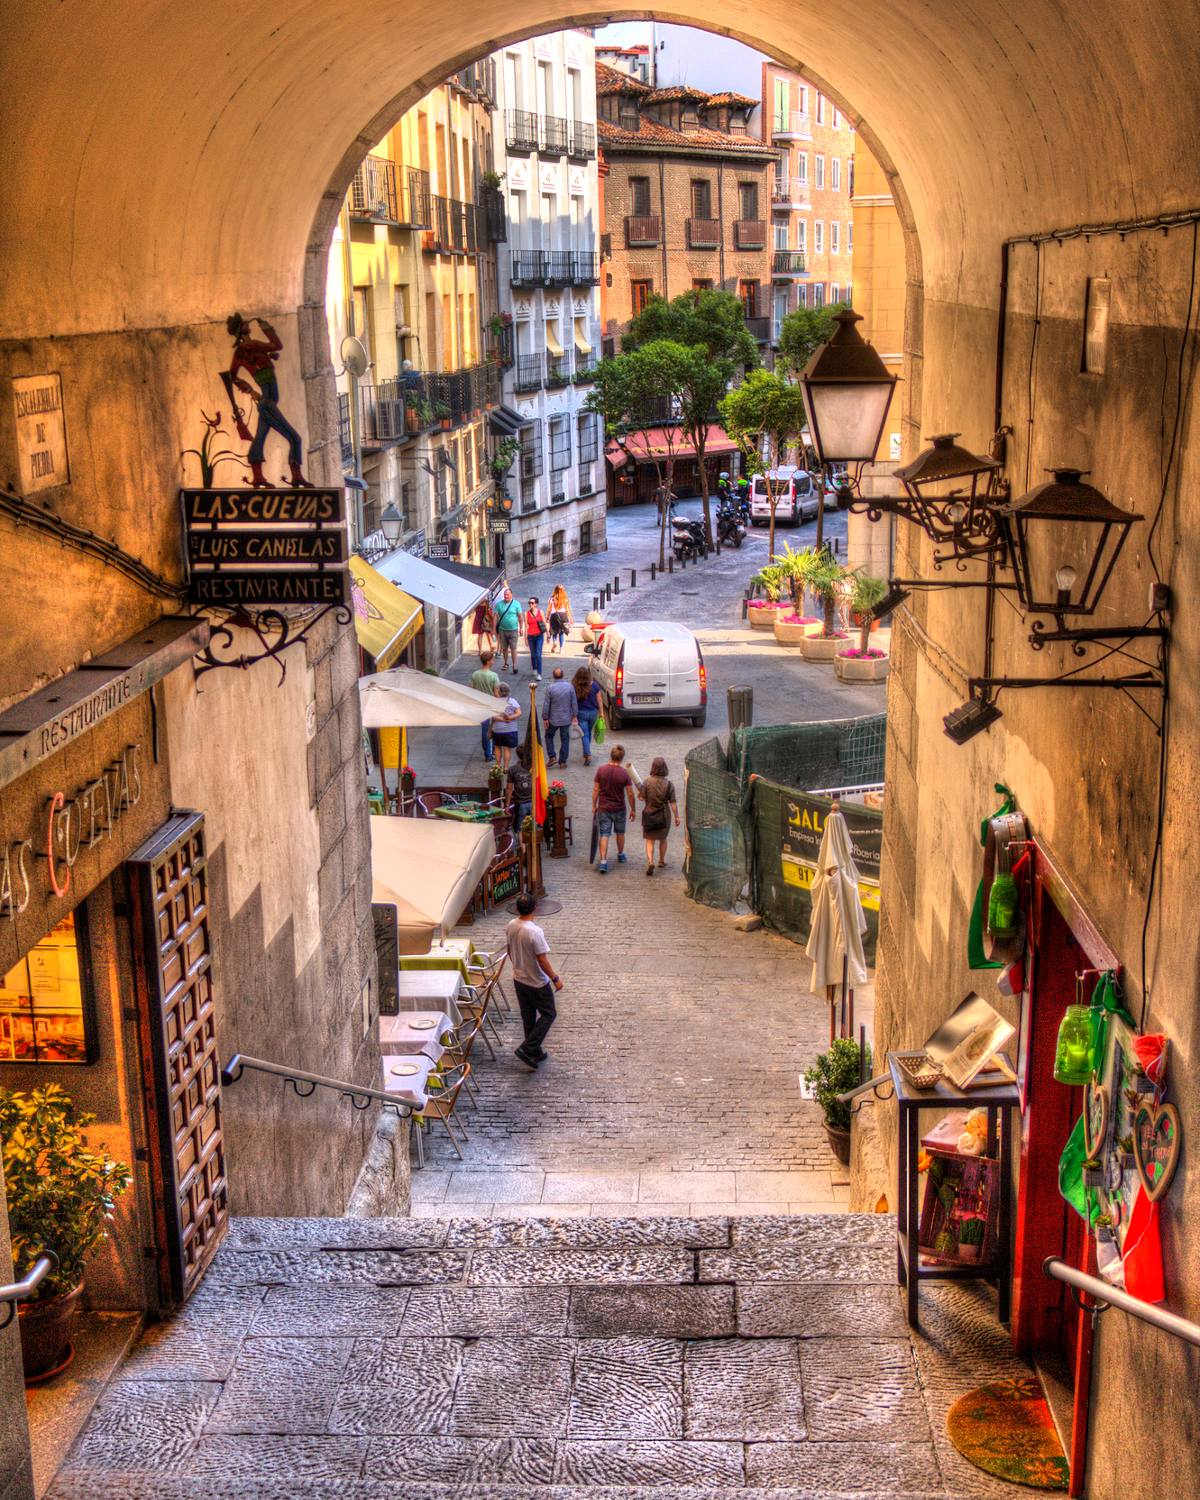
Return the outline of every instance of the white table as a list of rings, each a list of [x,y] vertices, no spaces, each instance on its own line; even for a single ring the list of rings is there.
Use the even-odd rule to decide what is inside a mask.
[[[437,1065],[436,1060],[426,1055],[392,1055],[381,1058],[382,1089],[399,1103],[407,1106],[419,1113],[424,1109],[429,1097],[429,1078]]]
[[[450,1018],[451,1024],[457,1026],[463,1018],[456,1002],[462,991],[462,977],[460,972],[448,969],[403,970],[397,974],[397,990],[401,1007],[405,1009],[443,1012]]]
[[[454,1027],[451,1019],[445,1012],[432,1010],[402,1012],[395,1016],[379,1016],[379,1046],[382,1057],[423,1055],[435,1062],[440,1059],[445,1050],[441,1038]]]

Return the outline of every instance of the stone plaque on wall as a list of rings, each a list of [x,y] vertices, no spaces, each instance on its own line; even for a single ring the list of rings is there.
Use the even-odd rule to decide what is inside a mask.
[[[69,482],[68,458],[60,376],[56,372],[40,375],[14,377],[12,381],[19,467],[19,486],[21,494],[28,495]]]

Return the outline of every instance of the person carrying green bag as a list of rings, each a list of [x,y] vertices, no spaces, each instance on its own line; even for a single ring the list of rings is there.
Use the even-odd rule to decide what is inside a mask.
[[[585,766],[591,764],[591,744],[603,744],[605,728],[601,710],[601,698],[599,686],[592,680],[587,666],[580,666],[573,676],[572,683],[577,697],[577,718],[583,744],[583,761]]]

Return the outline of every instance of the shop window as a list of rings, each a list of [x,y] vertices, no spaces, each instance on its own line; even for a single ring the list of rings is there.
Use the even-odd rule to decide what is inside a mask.
[[[551,561],[557,563],[562,562],[564,558],[564,552],[565,532],[560,530],[554,532],[552,536],[551,557]]]
[[[522,545],[522,572],[532,572],[536,566],[536,540],[525,540]]]
[[[97,1060],[94,1007],[86,961],[86,921],[81,908],[64,918],[0,980],[0,1063],[85,1064]]]

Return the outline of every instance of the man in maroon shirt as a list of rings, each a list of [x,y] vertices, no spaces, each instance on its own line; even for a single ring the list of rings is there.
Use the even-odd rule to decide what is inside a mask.
[[[613,744],[610,753],[610,762],[596,770],[593,791],[593,812],[597,822],[599,838],[598,849],[599,857],[598,870],[602,875],[608,872],[607,853],[609,837],[615,833],[618,863],[625,864],[626,798],[628,802],[628,817],[633,818],[637,813],[632,778],[623,765],[625,750],[621,744]]]

